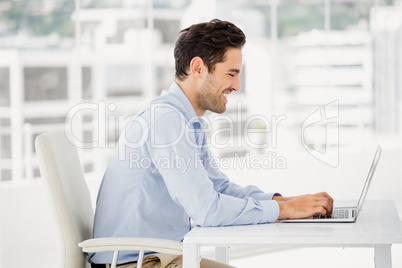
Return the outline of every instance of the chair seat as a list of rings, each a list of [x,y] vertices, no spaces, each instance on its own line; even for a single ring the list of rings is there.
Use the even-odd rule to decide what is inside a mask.
[[[174,254],[178,255],[182,254],[183,247],[181,242],[171,240],[151,238],[122,237],[111,237],[107,238],[98,238],[86,240],[78,244],[82,248],[84,252],[100,252],[104,251],[125,250],[141,250],[157,252],[169,254]]]

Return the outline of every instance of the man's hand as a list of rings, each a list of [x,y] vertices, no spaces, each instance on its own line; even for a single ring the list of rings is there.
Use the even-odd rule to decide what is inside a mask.
[[[273,199],[277,201],[280,209],[280,213],[278,219],[294,219],[305,218],[310,217],[317,213],[321,213],[323,215],[332,214],[333,202],[332,197],[325,192],[315,194],[311,195],[310,194],[299,196],[293,197],[289,197],[275,196]]]

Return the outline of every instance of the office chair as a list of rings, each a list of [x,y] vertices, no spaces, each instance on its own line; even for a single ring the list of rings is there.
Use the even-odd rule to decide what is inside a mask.
[[[73,140],[71,132],[54,132],[38,135],[35,141],[35,145],[41,175],[48,187],[53,210],[52,213],[58,225],[57,234],[59,239],[58,252],[58,268],[81,268],[87,266],[85,253],[93,252],[114,251],[111,267],[115,268],[117,264],[119,251],[122,250],[139,251],[139,258],[136,267],[141,268],[144,252],[147,251],[181,255],[182,253],[182,243],[164,239],[144,238],[126,237],[98,238],[92,239],[93,211],[89,192],[85,180],[84,175],[76,147],[71,141]]]

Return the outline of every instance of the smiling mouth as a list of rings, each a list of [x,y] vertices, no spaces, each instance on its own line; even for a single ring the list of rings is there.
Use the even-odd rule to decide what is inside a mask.
[[[226,91],[222,92],[223,99],[225,103],[225,105],[228,101],[228,97],[231,93],[231,90],[224,90]]]
[[[228,102],[228,97],[229,93],[222,93],[222,94],[225,104]]]

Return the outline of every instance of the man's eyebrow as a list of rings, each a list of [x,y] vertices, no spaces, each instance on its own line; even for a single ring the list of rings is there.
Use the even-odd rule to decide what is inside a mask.
[[[239,73],[240,73],[240,70],[238,69],[229,69],[228,72]]]

